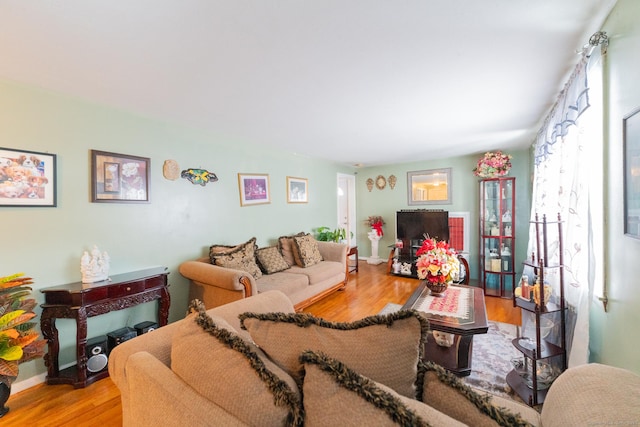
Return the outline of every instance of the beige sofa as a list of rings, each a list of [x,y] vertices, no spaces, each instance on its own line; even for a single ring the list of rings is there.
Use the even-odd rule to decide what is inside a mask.
[[[289,299],[279,291],[270,291],[194,315],[123,343],[112,350],[109,359],[109,373],[122,394],[123,426],[172,426],[303,425],[392,425],[395,421],[418,426],[424,421],[434,426],[471,425],[475,426],[502,425],[572,426],[595,425],[631,425],[640,419],[640,377],[626,370],[597,364],[586,365],[567,370],[552,385],[541,412],[510,400],[478,394],[442,370],[426,371],[422,382],[416,379],[425,403],[405,396],[413,391],[402,391],[391,376],[389,381],[396,389],[364,379],[364,385],[375,398],[392,396],[391,408],[369,402],[347,385],[342,387],[314,364],[305,364],[303,384],[285,379],[278,381],[273,394],[268,393],[265,379],[272,372],[284,379],[287,375],[281,372],[286,366],[277,361],[278,351],[290,351],[296,345],[282,346],[272,337],[258,349],[252,342],[274,332],[269,329],[274,326],[289,327],[286,323],[262,322],[258,314],[242,315],[247,330],[241,329],[241,313],[292,313],[294,308]],[[378,353],[395,358],[393,363],[382,363],[382,374],[402,376],[404,371],[395,369],[406,360],[421,354],[408,354],[423,346],[411,346],[412,351],[401,350],[396,357],[388,352],[403,348],[412,335],[421,335],[414,317],[378,323],[364,319],[358,330],[330,331],[333,335],[345,333],[350,346],[338,345],[327,353],[350,359],[349,364],[367,372],[368,365],[379,364]],[[374,340],[377,333],[384,335],[378,344],[380,351],[358,354],[360,346]],[[285,402],[302,402],[303,410],[293,417],[281,408]],[[243,346],[262,356],[265,362],[238,353]],[[211,337],[211,325],[197,323],[204,318],[217,326],[217,338]],[[353,334],[367,334],[366,328],[375,335],[361,340],[353,340]],[[315,325],[308,334],[310,343],[320,327]],[[409,329],[393,329],[401,322],[407,322]],[[376,366],[371,366],[371,378],[379,375]],[[284,340],[295,340],[294,334],[285,333]],[[420,417],[406,423],[407,415]],[[396,335],[400,338],[391,343],[388,338]],[[353,376],[340,374],[354,383]],[[439,375],[449,375],[446,382]],[[282,390],[296,390],[287,394]]]
[[[292,236],[279,238],[278,251],[288,264],[286,269],[268,274],[264,273],[257,278],[245,270],[211,264],[210,256],[191,261],[186,261],[180,265],[179,272],[190,281],[190,300],[197,299],[203,301],[207,309],[271,290],[279,290],[289,297],[297,312],[321,299],[333,292],[344,288],[347,284],[348,274],[347,257],[348,245],[331,242],[317,241],[313,239],[312,243],[316,245],[322,260],[310,266],[302,267],[296,258],[297,252]],[[260,255],[262,249],[256,249],[256,255]]]

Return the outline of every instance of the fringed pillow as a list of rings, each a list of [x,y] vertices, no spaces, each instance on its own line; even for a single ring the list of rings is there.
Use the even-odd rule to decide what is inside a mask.
[[[309,234],[306,235],[294,237],[293,241],[294,243],[294,258],[297,265],[304,268],[320,263],[323,259],[319,251],[317,242],[313,236]]]
[[[329,322],[305,313],[267,313],[263,314],[243,313],[239,316],[242,328],[248,331],[256,344],[277,364],[293,377],[298,383],[302,385],[303,367],[298,357],[305,350],[320,351],[343,362],[359,373],[390,387],[400,394],[412,398],[422,395],[422,387],[424,370],[419,368],[429,322],[415,310],[402,310],[397,312],[385,315],[372,316],[350,323],[341,323]]]
[[[234,328],[221,318],[208,315],[200,301],[195,300],[191,305],[191,311],[195,312],[186,318],[174,335],[171,350],[171,369],[200,394],[218,405],[248,425],[273,426],[301,426],[303,422],[302,404],[299,390],[294,380],[285,372],[272,362],[256,347],[237,335]]]
[[[294,244],[293,239],[297,236],[303,236],[307,233],[301,232],[297,234],[290,236],[283,236],[279,237],[278,242],[278,248],[286,262],[287,262],[290,267],[296,265],[294,254]]]
[[[252,275],[256,280],[262,276],[262,272],[256,263],[256,257],[255,253],[257,248],[256,243],[256,238],[254,237],[245,243],[233,246],[214,245],[210,247],[210,255],[211,263],[223,267],[235,269],[244,271]]]
[[[505,408],[493,405],[491,395],[476,392],[457,377],[440,366],[431,362],[425,362],[426,371],[424,381],[422,401],[437,410],[463,423],[477,427],[494,427],[499,426],[528,427],[533,426],[519,414],[514,413]]]
[[[359,374],[340,361],[329,357],[319,352],[306,351],[300,357],[300,362],[304,364],[303,404],[305,415],[305,426],[325,426],[329,425],[352,426],[374,425],[383,427],[388,426],[462,426],[464,425],[418,401],[398,394],[388,387]]]

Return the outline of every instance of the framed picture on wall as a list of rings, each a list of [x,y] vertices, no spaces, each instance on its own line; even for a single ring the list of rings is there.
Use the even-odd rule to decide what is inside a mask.
[[[451,190],[452,183],[451,178],[451,168],[438,169],[407,172],[407,177],[408,205],[450,204],[452,203]]]
[[[0,147],[0,206],[31,207],[56,207],[56,155],[54,154]]]
[[[150,159],[136,156],[91,150],[91,201],[97,203],[146,203],[150,202],[149,193],[149,181]]]
[[[240,197],[240,202],[241,206],[245,206],[262,204],[266,204],[270,203],[269,176],[268,174],[248,174],[238,173],[238,181]]]
[[[287,203],[308,203],[308,180],[304,178],[300,178],[292,177],[287,176]]]
[[[640,238],[640,107],[624,117],[623,121],[624,167],[624,230],[625,234],[635,238]]]

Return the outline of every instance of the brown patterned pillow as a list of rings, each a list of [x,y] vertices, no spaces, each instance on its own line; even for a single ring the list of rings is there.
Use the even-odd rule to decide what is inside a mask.
[[[294,257],[297,265],[301,267],[308,267],[317,264],[323,260],[318,248],[317,242],[313,236],[309,234],[306,235],[294,237]]]
[[[287,263],[291,266],[296,265],[294,254],[294,247],[293,238],[297,236],[303,236],[307,233],[301,232],[292,236],[283,236],[279,237],[278,242],[278,247],[283,257]]]
[[[280,252],[276,246],[270,246],[272,247],[261,248],[256,250],[256,257],[260,266],[265,274],[270,274],[285,270],[290,268],[289,264],[285,260]]]
[[[252,275],[256,280],[262,276],[262,272],[256,263],[255,250],[256,252],[256,238],[254,237],[243,244],[228,247],[228,250],[219,250],[225,246],[220,245],[215,245],[210,248],[210,253],[211,263],[223,267],[231,268],[244,271]],[[212,248],[216,247],[219,251],[214,253]]]

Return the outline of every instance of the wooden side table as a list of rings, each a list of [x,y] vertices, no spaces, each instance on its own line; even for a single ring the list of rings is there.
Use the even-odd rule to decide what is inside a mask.
[[[89,284],[78,282],[56,287],[41,289],[45,297],[40,321],[42,333],[48,344],[48,353],[43,357],[48,370],[47,384],[71,384],[75,388],[81,388],[109,375],[106,370],[93,374],[87,372],[86,344],[87,340],[87,318],[153,301],[158,299],[158,320],[159,326],[167,325],[170,302],[167,277],[169,273],[165,267],[158,267],[130,273],[115,275],[108,280]],[[76,356],[77,364],[61,371],[58,360],[59,344],[56,322],[58,318],[76,319]]]
[[[350,246],[347,253],[347,274],[351,273],[352,272],[358,272],[358,247],[356,246]],[[355,255],[355,264],[351,265],[350,263],[350,259],[349,257],[353,255]]]

